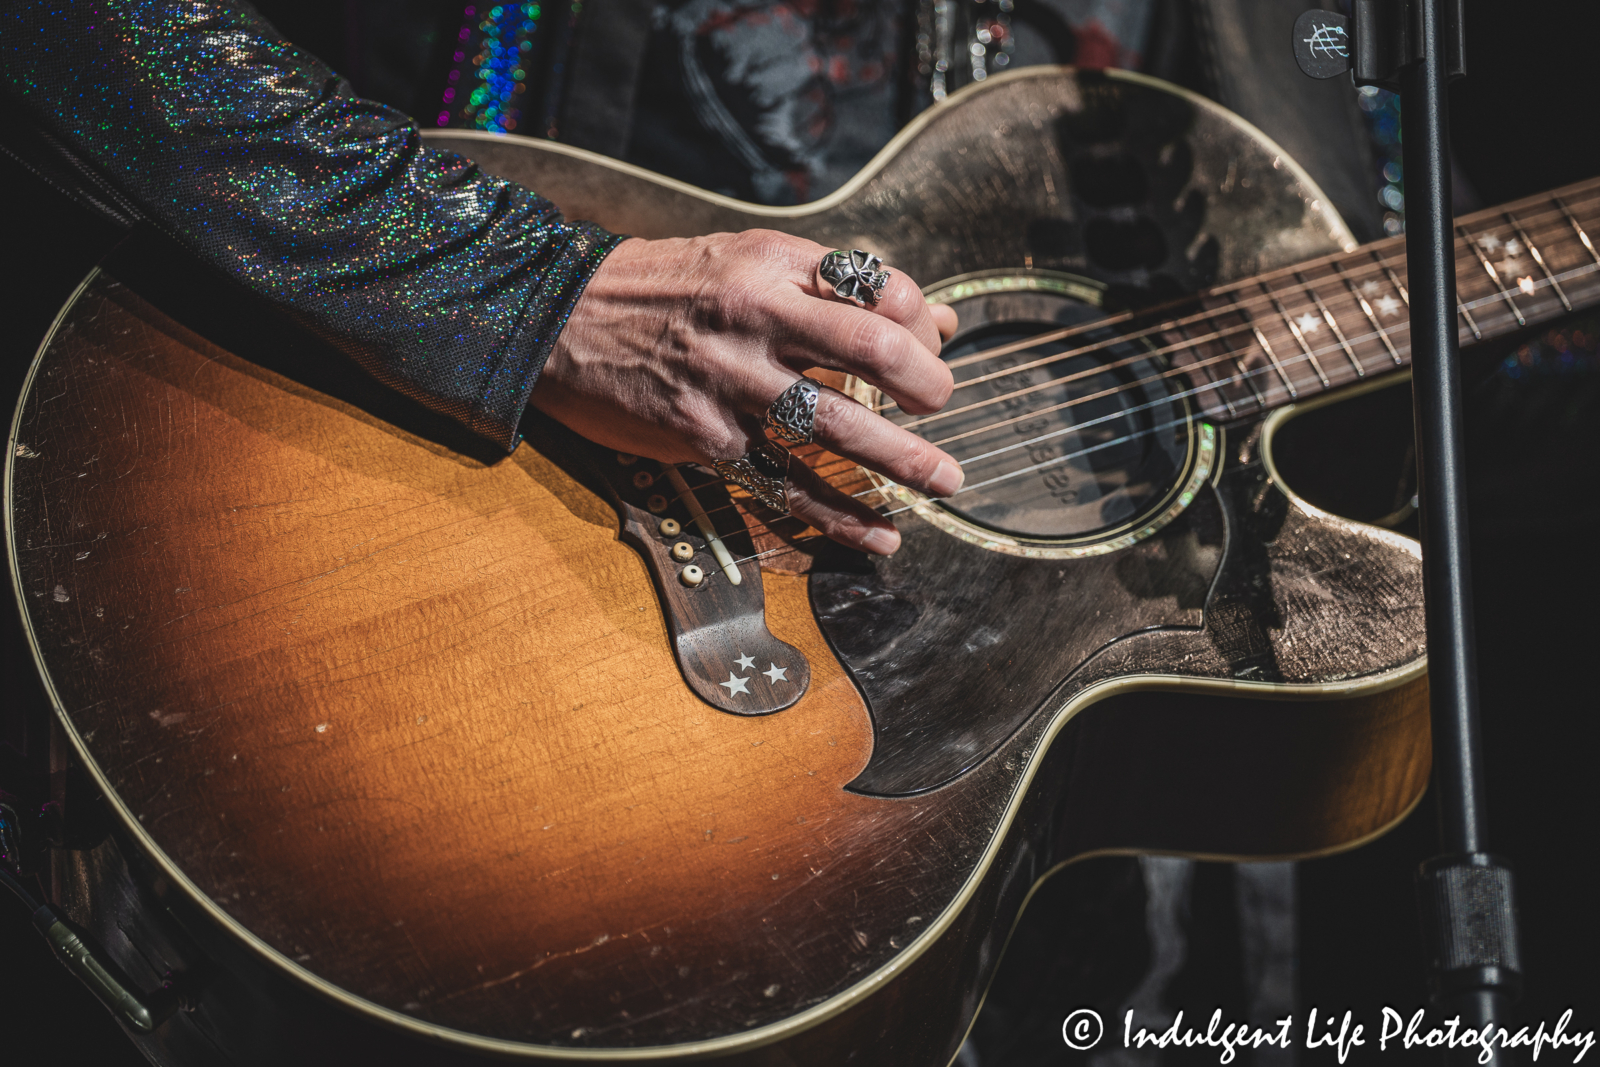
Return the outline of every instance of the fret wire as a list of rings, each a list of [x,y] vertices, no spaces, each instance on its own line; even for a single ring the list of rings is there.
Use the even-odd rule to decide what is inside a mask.
[[[1259,343],[1282,382],[1291,400],[1297,400],[1299,395],[1297,389],[1283,367],[1263,332],[1254,323],[1247,311],[1239,301],[1235,292],[1231,290],[1225,294],[1241,316],[1248,322],[1257,342]]]
[[[1405,286],[1391,267],[1374,253],[1374,258],[1378,260],[1380,265],[1399,294],[1403,303],[1410,309],[1409,294]]]
[[[1377,251],[1373,250],[1372,255],[1379,263],[1401,296],[1408,309],[1410,305],[1408,292],[1392,268],[1381,257]],[[1457,312],[1466,322],[1476,341],[1481,341],[1483,337],[1481,330],[1465,305],[1458,300],[1457,305]]]
[[[1480,246],[1479,241],[1474,239],[1463,226],[1457,226],[1456,231],[1467,244],[1490,277],[1499,293],[1501,299],[1511,311],[1520,328],[1527,325],[1525,317],[1515,302],[1506,292],[1504,283]]]
[[[1313,269],[1324,261],[1331,262],[1338,259],[1352,259],[1365,254],[1383,265],[1382,252],[1378,248],[1367,246],[1348,253],[1335,253],[1311,262],[1273,270],[1249,279],[1245,279],[1227,286],[1219,286],[1210,291],[1212,295],[1221,295],[1230,289],[1240,291],[1284,277],[1289,277],[1295,270]],[[1394,242],[1394,247],[1400,247],[1400,242]],[[1386,240],[1378,244],[1389,244]]]
[[[1566,311],[1571,312],[1573,307],[1565,292],[1550,270],[1539,249],[1512,213],[1508,211],[1503,216],[1512,227],[1521,242],[1528,250],[1531,256],[1551,285]]]
[[[1235,356],[1234,362],[1241,376],[1248,386],[1256,403],[1258,410],[1264,411],[1268,405],[1268,399],[1256,383],[1254,375],[1248,370],[1245,360],[1246,352]],[[1216,324],[1213,316],[1208,308],[1207,320],[1214,328]]]
[[[1565,279],[1569,281],[1583,276],[1600,272],[1600,264],[1585,264],[1584,266],[1561,272],[1555,277],[1559,279]],[[1492,293],[1483,297],[1477,298],[1461,306],[1467,309],[1491,305],[1498,300],[1498,293]],[[1535,283],[1535,287],[1546,283]]]
[[[1593,243],[1576,218],[1559,196],[1552,195],[1551,200],[1555,203],[1575,232],[1583,246],[1587,249],[1596,264],[1600,266],[1600,252],[1597,252]]]
[[[1474,217],[1457,221],[1456,225],[1472,231],[1481,237],[1485,232],[1492,233],[1494,229],[1503,225],[1509,219],[1513,224],[1513,228],[1519,228],[1537,242],[1550,242],[1570,239],[1573,235],[1569,222],[1560,211],[1552,210],[1539,212],[1531,215],[1517,216],[1503,208],[1498,210],[1493,218]]]
[[[1527,216],[1527,224],[1538,224],[1548,217],[1552,217],[1558,213],[1550,213],[1548,209],[1553,199],[1563,194],[1577,197],[1587,203],[1593,204],[1600,201],[1600,182],[1591,182],[1586,189],[1581,186],[1570,187],[1470,214],[1455,220],[1459,225],[1476,226],[1486,224],[1492,218],[1508,210],[1522,210]]]
[[[1284,305],[1263,283],[1261,288],[1266,292],[1271,302],[1314,369],[1323,388],[1331,388],[1331,382],[1308,345],[1299,327],[1289,315]]]
[[[1205,366],[1209,361],[1204,359],[1198,347],[1191,339],[1186,325],[1180,323],[1177,327],[1179,335],[1187,342],[1187,346],[1198,358],[1192,366],[1198,370],[1203,370],[1207,382],[1215,382],[1215,378]],[[1237,410],[1231,400],[1219,385],[1210,386],[1221,399],[1227,411],[1229,419],[1237,418]]]
[[[1458,291],[1456,307],[1458,314],[1467,324],[1475,340],[1480,342],[1483,338],[1483,334],[1465,303],[1460,301]]]
[[[969,458],[968,462],[975,462],[1031,445],[1103,422],[1113,418],[1122,417],[1162,404],[1196,395],[1206,387],[1190,387],[1189,389],[1158,400],[1154,400],[1117,412],[1102,416],[1085,423],[1060,428],[1027,440],[1012,443],[978,456]],[[1005,474],[986,482],[963,486],[959,493],[998,481],[1028,473],[1042,466],[1064,461],[1072,455],[1056,457],[1044,463]],[[1109,443],[1118,443],[1151,432],[1147,430]],[[1166,378],[1178,373],[1178,369],[1174,368],[1155,377]],[[1315,358],[1314,354],[1308,351],[1302,356],[1293,357],[1294,360]],[[1070,403],[1077,403],[1087,399],[1096,399],[1102,393],[1094,397],[1080,398]],[[1103,444],[1084,449],[1078,454],[1100,448]],[[1249,374],[1263,373],[1265,368],[1245,372]],[[1225,354],[1238,354],[1229,349],[1225,349]],[[906,506],[898,510],[906,510]]]
[[[1358,379],[1365,379],[1366,372],[1326,304],[1311,286],[1302,273],[1296,272],[1295,277],[1300,282],[1305,293],[1312,299],[1352,365]]]
[[[1325,258],[1330,263],[1342,258],[1348,260],[1363,256],[1369,257],[1388,275],[1405,302],[1409,304],[1409,296],[1398,277],[1385,261],[1383,249],[1369,246],[1350,253],[1335,253]],[[1320,260],[1298,266],[1281,268],[1256,277],[1211,290],[1211,295],[1223,295],[1231,291],[1239,291],[1271,281],[1281,276],[1287,276],[1297,269],[1315,268]],[[1542,213],[1526,220],[1526,225],[1538,225],[1547,218],[1556,219],[1556,213]],[[1578,195],[1600,195],[1600,182],[1596,182],[1594,188],[1572,190]],[[1482,213],[1462,217],[1461,223],[1482,223]],[[1379,243],[1400,247],[1400,241]]]
[[[1484,264],[1494,281],[1494,293],[1487,299],[1474,299],[1474,301],[1456,302],[1456,311],[1467,324],[1467,330],[1471,330],[1474,341],[1483,341],[1483,330],[1472,315],[1472,307],[1485,306],[1494,302],[1504,301],[1513,306],[1520,325],[1527,325],[1520,309],[1515,309],[1515,304],[1510,299],[1510,290],[1499,279],[1499,274],[1488,264]],[[1382,257],[1378,250],[1370,250],[1370,256],[1376,261],[1392,283],[1407,307],[1411,307],[1411,297],[1395,271]],[[1568,219],[1581,237],[1587,237],[1578,226],[1575,219]],[[1600,256],[1595,256],[1595,262],[1600,265]],[[1555,274],[1547,275],[1554,282]],[[1466,245],[1470,245],[1469,240],[1462,240]],[[1482,256],[1478,256],[1478,262],[1482,262]]]
[[[1521,202],[1478,213],[1455,220],[1455,226],[1481,230],[1488,229],[1498,225],[1507,212],[1520,206],[1524,213],[1519,220],[1523,226],[1536,233],[1541,227],[1549,226],[1552,232],[1546,235],[1547,239],[1554,236],[1554,232],[1567,230],[1566,214],[1560,209],[1564,206],[1558,199],[1556,194],[1545,194],[1545,208],[1536,210],[1529,202]],[[1548,205],[1556,205],[1552,211]]]
[[[1502,299],[1502,294],[1509,296],[1514,292],[1513,287],[1505,286],[1498,278],[1498,272],[1492,275],[1497,284],[1495,291],[1489,300],[1475,300],[1458,303],[1458,311],[1468,310],[1469,327],[1476,326],[1476,322],[1470,317],[1470,309],[1483,304],[1492,303]],[[1403,301],[1409,306],[1409,293],[1394,270],[1375,248],[1366,252],[1386,275],[1399,293]],[[1459,240],[1458,244],[1469,244],[1464,240]],[[1458,273],[1462,273],[1460,269],[1461,265],[1458,261]],[[1481,339],[1481,331],[1477,336]]]
[[[1397,367],[1403,365],[1403,360],[1389,337],[1386,329],[1378,320],[1370,304],[1354,285],[1353,281],[1338,263],[1334,263],[1333,268],[1343,281],[1348,291],[1356,301],[1388,352]]]

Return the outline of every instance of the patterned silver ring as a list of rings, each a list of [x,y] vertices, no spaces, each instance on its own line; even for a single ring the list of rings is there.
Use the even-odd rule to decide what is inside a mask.
[[[781,514],[788,514],[787,479],[790,455],[786,450],[770,443],[764,443],[739,458],[714,462],[713,467],[724,480],[744,489],[762,505]]]
[[[764,428],[770,440],[785,447],[809,444],[813,439],[819,392],[819,385],[809,378],[801,377],[782,393],[769,407],[764,420]]]
[[[817,270],[819,290],[862,307],[878,303],[891,275],[890,271],[883,268],[879,257],[860,249],[831,251],[823,256]]]

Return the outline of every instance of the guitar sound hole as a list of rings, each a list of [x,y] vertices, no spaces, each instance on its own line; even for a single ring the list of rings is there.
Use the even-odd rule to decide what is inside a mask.
[[[1120,339],[1112,329],[1090,327],[1065,338],[970,362],[966,358],[1067,326],[1088,324],[1105,316],[1097,308],[1056,292],[990,292],[953,302],[963,326],[942,355],[953,367],[957,388],[943,413],[917,419],[894,410],[889,416],[957,457],[967,475],[963,490],[939,506],[972,524],[1030,542],[1080,541],[1115,536],[1162,508],[1171,498],[1191,465],[1189,408],[1164,373],[1167,364],[1141,339]]]

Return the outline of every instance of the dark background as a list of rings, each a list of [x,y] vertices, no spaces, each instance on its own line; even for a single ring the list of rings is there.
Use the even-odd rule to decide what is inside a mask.
[[[1471,532],[1492,847],[1516,863],[1527,975],[1523,1018],[1553,1021],[1570,1005],[1580,1031],[1600,1026],[1600,917],[1588,862],[1600,825],[1592,744],[1600,703],[1592,673],[1600,630],[1591,620],[1600,584],[1600,314],[1580,315],[1552,330],[1465,353]],[[1600,174],[1600,90],[1593,53],[1600,5],[1579,0],[1550,3],[1467,0],[1471,76],[1452,90],[1452,130],[1458,164],[1483,204],[1499,203]],[[1384,838],[1353,852],[1300,865],[1300,1006],[1355,1013],[1375,1022],[1384,1004],[1408,1014],[1425,999],[1410,873],[1435,850],[1431,794],[1408,820]],[[9,412],[37,345],[59,306],[117,235],[0,159],[0,242],[6,274],[0,289],[0,401]],[[17,907],[0,904],[0,1065],[143,1063],[109,1016],[54,962]],[[1408,390],[1401,386],[1294,421],[1280,439],[1280,469],[1312,501],[1360,519],[1386,512],[1410,431]],[[405,107],[418,99],[393,69],[357,66],[346,41],[386,31],[376,5],[285,2],[259,4],[284,33],[351,76],[361,90]],[[1235,973],[1230,930],[1196,928],[1181,986],[1192,1011],[1222,1003],[1235,1018],[1243,1007],[1223,975]],[[1030,909],[1033,936],[1081,941],[1111,971],[1139,963],[1076,924],[1072,879],[1059,879]],[[7,701],[26,699],[36,684],[9,608],[3,635]],[[1205,913],[1207,895],[1226,894],[1225,867],[1205,866],[1197,879],[1195,914]],[[1015,986],[1043,980],[1015,954],[1000,982]],[[393,9],[437,10],[426,0],[407,0]],[[1572,1062],[1565,1051],[1547,1055],[1554,1064]],[[1357,1051],[1351,1060],[1375,1062],[1369,1049]]]

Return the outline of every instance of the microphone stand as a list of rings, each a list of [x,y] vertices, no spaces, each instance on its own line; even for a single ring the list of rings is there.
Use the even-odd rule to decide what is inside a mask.
[[[1492,1063],[1500,1067],[1511,1062],[1499,1032],[1512,1029],[1511,1005],[1520,991],[1522,974],[1511,870],[1507,862],[1488,853],[1481,735],[1479,730],[1460,403],[1455,255],[1448,138],[1447,85],[1464,74],[1464,0],[1353,0],[1351,15],[1309,10],[1295,22],[1292,47],[1304,73],[1322,79],[1350,71],[1357,85],[1375,85],[1399,92],[1401,100],[1412,365],[1433,746],[1433,771],[1441,853],[1420,866],[1417,887],[1433,1005],[1448,1018],[1459,1015],[1458,1035],[1472,1029],[1494,1044]],[[1477,1063],[1482,1050],[1477,1043],[1446,1049],[1450,1063]]]

